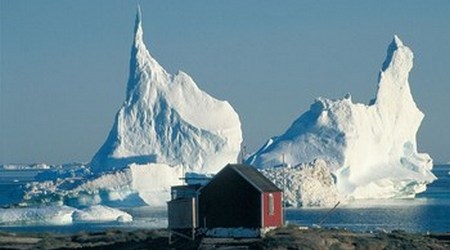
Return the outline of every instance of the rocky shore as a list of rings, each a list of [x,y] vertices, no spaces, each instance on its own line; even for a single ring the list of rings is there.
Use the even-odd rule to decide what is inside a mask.
[[[360,233],[343,230],[327,229],[303,229],[293,226],[272,230],[263,238],[253,239],[205,238],[192,241],[176,237],[172,244],[169,244],[169,233],[166,229],[154,230],[141,230],[131,231],[109,230],[102,232],[81,232],[73,234],[27,233],[0,232],[0,249],[120,249],[450,249],[450,233],[428,234],[421,234],[409,233],[401,231],[365,233]]]

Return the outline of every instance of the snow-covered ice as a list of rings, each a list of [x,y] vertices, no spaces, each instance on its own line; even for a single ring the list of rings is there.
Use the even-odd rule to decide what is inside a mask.
[[[413,52],[395,35],[392,42],[388,47],[386,59],[383,64],[379,77],[378,91],[375,98],[368,105],[360,103],[353,103],[350,94],[339,100],[332,100],[324,98],[319,98],[311,105],[310,109],[299,117],[287,130],[284,134],[272,138],[260,149],[247,159],[247,163],[254,165],[259,168],[269,168],[282,164],[282,155],[284,155],[285,162],[293,166],[310,163],[317,159],[323,160],[336,180],[334,184],[340,194],[347,199],[372,199],[414,197],[416,193],[422,192],[426,189],[426,185],[437,178],[431,173],[432,165],[432,160],[428,154],[417,153],[416,135],[424,115],[417,107],[413,99],[408,82],[409,73],[413,65]]]
[[[151,164],[141,165],[133,164],[123,170],[103,175],[98,178],[91,180],[70,191],[69,195],[77,199],[77,204],[104,204],[126,206],[149,205],[157,207],[165,206],[167,201],[170,200],[170,187],[173,185],[180,185],[184,183],[178,178],[182,177],[182,168],[170,166],[163,164],[159,164],[149,163]]]
[[[20,165],[16,164],[8,164],[0,165],[0,169],[9,170],[46,170],[51,168],[52,166],[42,163],[35,163],[37,164],[32,164],[28,165],[24,164]]]
[[[170,197],[170,187],[174,185],[180,185],[184,183],[180,179],[183,175],[183,168],[179,166],[171,166],[164,164],[151,163],[143,165],[133,164],[123,169],[99,175],[89,176],[83,171],[76,171],[75,168],[80,168],[85,171],[84,166],[71,166],[72,174],[70,176],[59,174],[45,174],[43,177],[37,176],[38,181],[29,183],[25,189],[24,204],[32,205],[41,204],[67,204],[75,207],[96,205],[101,204],[114,207],[143,206],[149,205],[156,207],[165,206]]]
[[[298,207],[330,207],[334,205],[339,201],[343,199],[335,184],[335,181],[326,162],[323,160],[318,159],[310,163],[301,164],[296,166],[287,165],[262,169],[260,171],[271,180],[279,187],[284,189],[284,198],[287,205]]]
[[[72,224],[72,214],[75,209],[70,207],[64,206],[47,206],[43,207],[16,208],[0,209],[0,224],[48,224],[57,225]]]
[[[16,208],[0,209],[0,225],[22,224],[31,225],[29,224],[48,225],[65,225],[75,223],[98,222],[110,222],[114,221],[121,222],[129,222],[133,220],[132,216],[129,214],[120,210],[108,207],[99,205],[90,207],[79,209],[67,206],[50,206],[30,207]]]
[[[152,56],[144,43],[141,15],[138,8],[135,26],[133,43],[131,52],[130,69],[125,101],[115,117],[114,124],[106,141],[94,156],[90,165],[95,173],[121,169],[131,164],[163,163],[171,166],[182,165],[188,170],[199,172],[216,172],[230,162],[236,162],[239,154],[242,138],[241,125],[238,115],[228,102],[215,99],[199,88],[190,76],[181,71],[174,75],[169,74]]]
[[[131,222],[133,219],[131,215],[125,212],[112,208],[105,206],[100,205],[96,205],[80,210],[75,210],[72,215],[73,222],[101,222],[108,221],[127,222]]]

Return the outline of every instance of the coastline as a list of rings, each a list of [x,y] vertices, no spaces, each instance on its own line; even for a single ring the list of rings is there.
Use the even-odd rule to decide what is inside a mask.
[[[338,229],[304,229],[292,225],[276,229],[268,232],[264,238],[250,239],[204,238],[190,241],[179,238],[174,240],[172,245],[169,245],[169,233],[167,229],[161,229],[125,231],[112,229],[101,232],[80,232],[72,234],[32,233],[16,233],[0,231],[0,249],[102,249],[106,248],[115,249],[226,249],[237,248],[244,249],[362,249],[450,249],[450,232],[444,233],[432,233],[428,234],[412,233],[401,231],[365,233]]]

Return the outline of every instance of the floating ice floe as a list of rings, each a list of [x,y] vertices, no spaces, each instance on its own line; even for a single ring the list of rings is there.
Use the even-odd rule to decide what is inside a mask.
[[[0,209],[0,225],[65,225],[75,223],[100,222],[129,222],[133,220],[131,215],[118,209],[98,205],[96,206],[88,207],[84,209],[78,209],[67,206],[50,206],[32,207],[16,208]]]

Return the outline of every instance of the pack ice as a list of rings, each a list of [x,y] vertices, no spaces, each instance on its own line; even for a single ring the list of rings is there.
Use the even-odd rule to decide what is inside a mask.
[[[272,138],[262,147],[247,159],[248,163],[265,170],[266,175],[274,177],[278,170],[273,167],[282,164],[282,154],[289,167],[285,173],[288,180],[297,184],[287,190],[290,203],[311,206],[319,205],[330,206],[340,199],[373,199],[414,197],[417,193],[425,191],[426,185],[437,178],[432,174],[432,160],[428,154],[417,153],[416,134],[424,116],[413,100],[408,81],[409,73],[413,65],[413,52],[395,35],[392,43],[388,46],[387,55],[381,69],[376,97],[368,105],[352,102],[350,95],[338,100],[319,98],[311,105],[310,109],[293,122],[284,134]],[[309,166],[317,166],[315,171],[302,170]],[[317,190],[312,194],[321,199],[311,199],[311,190]],[[300,183],[306,181],[311,185],[307,185]],[[280,182],[275,177],[274,182]]]

